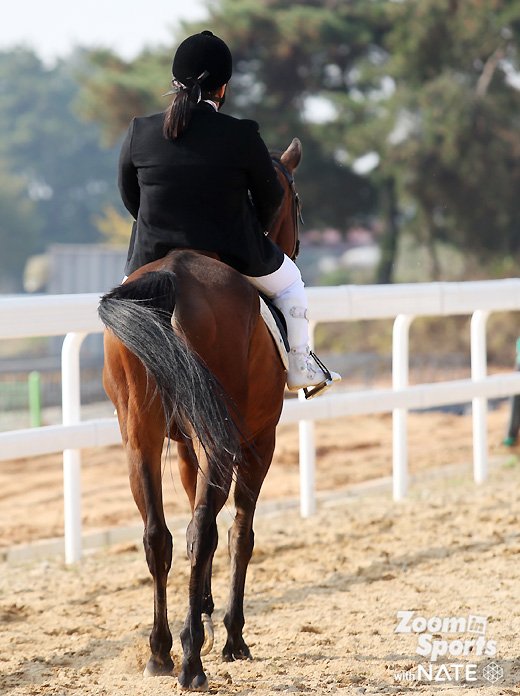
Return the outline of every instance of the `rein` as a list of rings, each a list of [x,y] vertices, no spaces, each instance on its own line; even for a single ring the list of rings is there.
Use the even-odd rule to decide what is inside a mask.
[[[294,261],[297,257],[299,253],[300,244],[299,237],[299,225],[304,223],[301,211],[301,204],[298,192],[296,191],[294,178],[292,174],[276,156],[271,155],[272,161],[275,168],[282,173],[288,184],[292,195],[292,215],[294,234],[294,243],[292,252],[289,257]]]

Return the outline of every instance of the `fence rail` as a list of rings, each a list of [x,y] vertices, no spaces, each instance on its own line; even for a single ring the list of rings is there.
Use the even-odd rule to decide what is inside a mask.
[[[285,401],[281,422],[300,424],[300,496],[302,517],[313,514],[315,507],[314,479],[315,459],[314,421],[352,415],[393,412],[393,493],[396,500],[402,499],[407,493],[407,410],[473,401],[473,421],[474,478],[479,484],[487,478],[487,447],[486,420],[488,399],[520,393],[520,372],[487,376],[486,347],[486,324],[489,314],[494,311],[520,310],[520,279],[509,280],[454,283],[405,284],[388,286],[346,286],[308,289],[312,329],[319,322],[341,322],[372,319],[394,319],[392,355],[393,388],[353,392],[332,392],[309,402],[291,399]],[[9,297],[0,299],[0,338],[65,335],[62,352],[62,392],[63,424],[0,433],[0,461],[63,451],[65,524],[65,556],[67,562],[75,562],[81,557],[81,501],[80,484],[81,448],[116,444],[121,442],[116,418],[81,421],[79,350],[86,334],[102,332],[103,327],[97,315],[99,295],[94,294],[26,297]],[[410,326],[416,316],[471,315],[471,379],[408,386],[408,338]]]

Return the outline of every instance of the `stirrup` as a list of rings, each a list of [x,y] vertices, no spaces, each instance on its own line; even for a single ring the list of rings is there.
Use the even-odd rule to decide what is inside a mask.
[[[318,395],[324,391],[328,390],[333,384],[333,380],[325,380],[324,382],[311,388],[305,387],[303,389],[304,395],[306,400],[311,399]]]
[[[311,399],[330,388],[333,384],[333,379],[330,371],[313,351],[309,351],[309,354],[314,360],[324,373],[326,377],[324,381],[317,385],[310,387],[304,387],[303,390],[306,401],[307,400]]]

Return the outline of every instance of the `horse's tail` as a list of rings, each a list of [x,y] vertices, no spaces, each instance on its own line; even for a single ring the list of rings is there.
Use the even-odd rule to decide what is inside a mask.
[[[222,387],[198,355],[192,350],[184,337],[173,329],[171,321],[175,305],[175,274],[170,271],[154,271],[116,287],[101,298],[98,312],[102,321],[129,350],[141,360],[148,374],[153,376],[163,406],[168,435],[173,422],[189,436],[194,435],[199,441],[209,459],[218,466],[231,458],[237,463],[240,455],[240,434],[229,412],[228,399]]]

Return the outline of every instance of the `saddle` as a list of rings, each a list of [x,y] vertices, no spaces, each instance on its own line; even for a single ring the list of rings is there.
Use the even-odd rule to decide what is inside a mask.
[[[288,370],[288,355],[290,348],[287,336],[287,328],[285,318],[279,309],[272,303],[268,297],[259,292],[260,306],[260,313],[272,337],[285,370]]]

